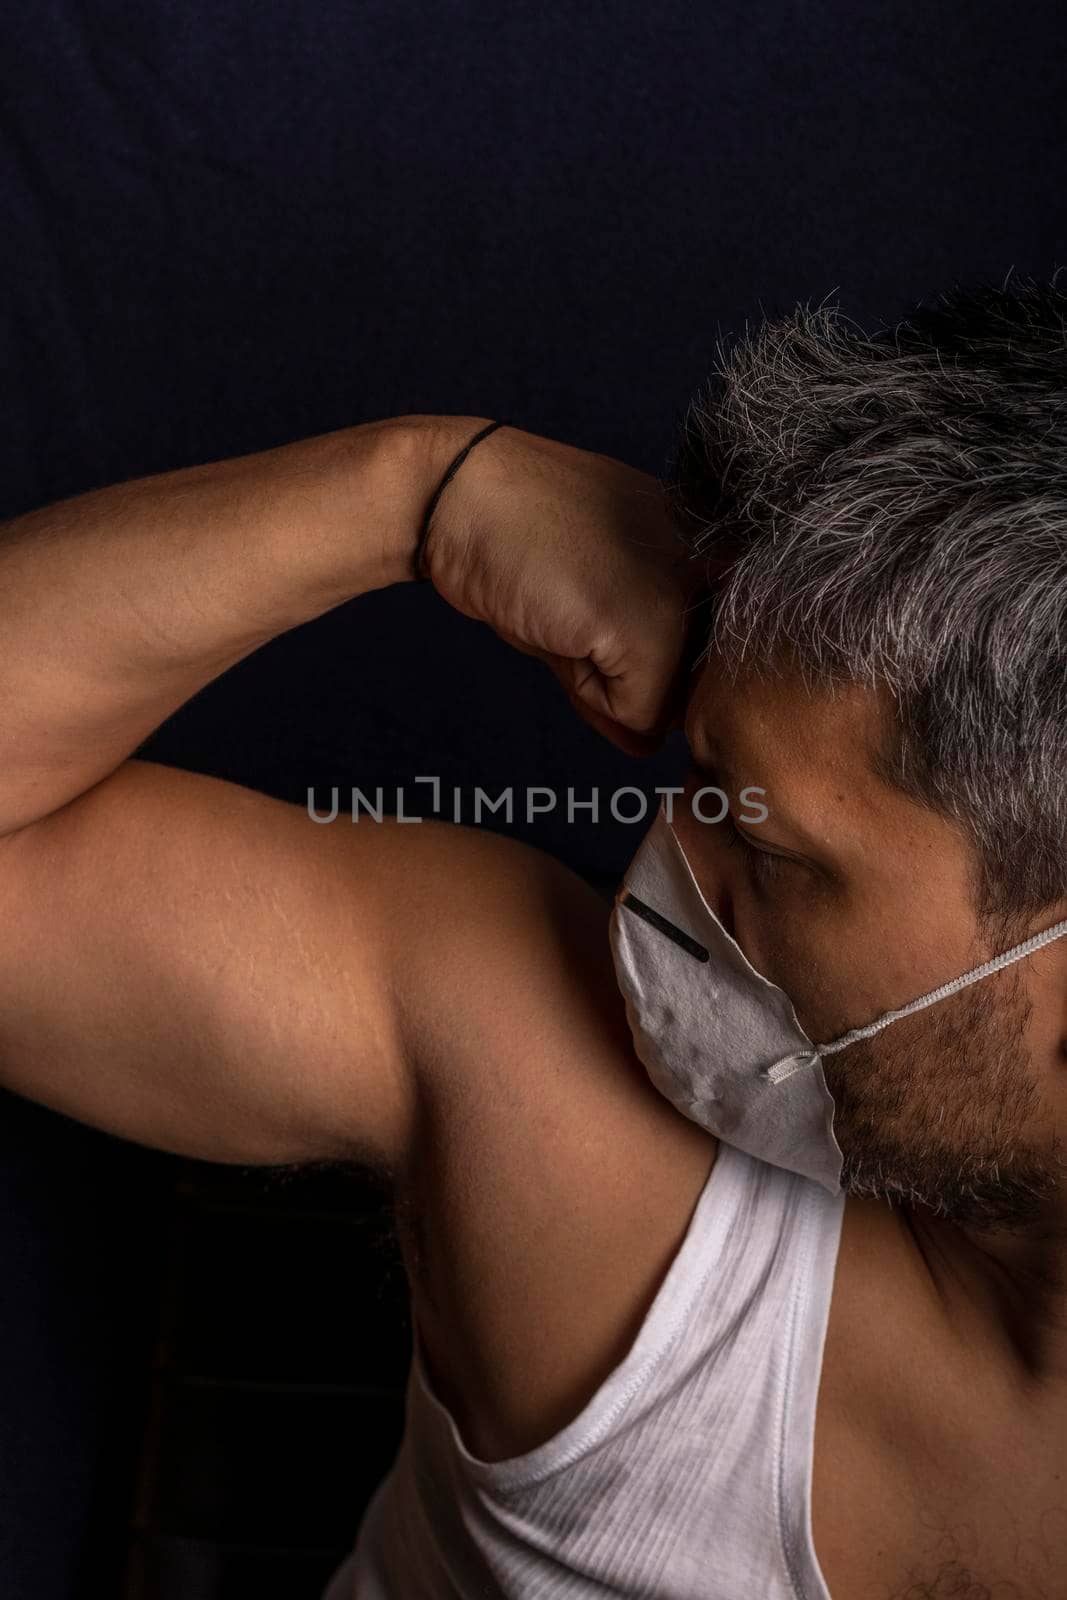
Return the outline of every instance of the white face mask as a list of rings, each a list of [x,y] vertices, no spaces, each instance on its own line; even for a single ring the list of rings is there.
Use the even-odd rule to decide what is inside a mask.
[[[613,959],[637,1053],[655,1086],[687,1117],[748,1154],[817,1181],[833,1193],[841,1193],[842,1153],[833,1132],[834,1102],[826,1084],[822,1058],[874,1034],[900,1018],[924,1008],[1018,960],[1067,932],[1066,920],[920,998],[826,1044],[816,1046],[801,1029],[789,997],[755,969],[708,905],[662,805],[627,871],[611,915],[610,936]]]

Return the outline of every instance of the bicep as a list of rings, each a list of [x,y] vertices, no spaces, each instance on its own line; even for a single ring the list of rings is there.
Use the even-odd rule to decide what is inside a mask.
[[[59,1111],[140,1142],[205,1159],[266,1164],[345,1157],[387,1169],[404,1158],[413,1114],[413,1091],[397,1024],[387,920],[399,916],[403,850],[396,824],[316,826],[304,810],[227,783],[134,760],[63,809],[0,842],[0,1082]]]

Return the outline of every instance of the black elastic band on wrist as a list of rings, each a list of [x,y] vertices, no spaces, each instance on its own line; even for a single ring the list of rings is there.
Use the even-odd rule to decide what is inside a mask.
[[[477,433],[457,455],[442,478],[431,499],[425,514],[414,557],[414,581],[429,581],[430,575],[425,567],[423,557],[433,515],[443,491],[454,476],[472,449],[482,440],[497,429],[509,425],[506,421],[497,421],[488,425]]]

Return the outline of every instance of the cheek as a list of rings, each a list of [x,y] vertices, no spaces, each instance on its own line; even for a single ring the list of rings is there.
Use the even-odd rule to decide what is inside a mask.
[[[835,1102],[835,1126],[839,1139],[848,1144],[860,1128],[869,1122],[876,1125],[902,1110],[911,1095],[911,1086],[902,1078],[892,1048],[878,1036],[823,1059],[823,1066],[827,1087]]]
[[[755,968],[784,991],[793,1004],[802,1028],[818,1043],[840,1030],[834,1025],[847,1003],[849,976],[842,966],[841,942],[834,934],[832,923],[804,901],[799,891],[770,893],[749,890],[740,894],[736,904],[738,942]]]
[[[850,942],[840,927],[842,915],[831,890],[800,867],[775,859],[768,873],[753,870],[741,848],[729,846],[726,826],[701,821],[693,812],[692,796],[709,783],[704,774],[688,775],[683,795],[675,798],[673,826],[706,901],[757,971],[788,994],[807,1032],[806,1016],[816,1027],[828,1011],[832,1015],[840,1009],[842,992],[841,953]],[[714,795],[702,801],[705,815],[715,815]]]

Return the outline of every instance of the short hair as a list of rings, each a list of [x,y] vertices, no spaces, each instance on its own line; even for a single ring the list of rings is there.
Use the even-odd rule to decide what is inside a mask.
[[[898,712],[892,745],[877,763],[889,782],[962,825],[977,847],[976,898],[981,915],[1029,916],[1067,897],[1067,294],[1056,285],[1009,277],[1002,286],[955,287],[898,323],[868,335],[834,306],[803,306],[718,350],[716,370],[687,407],[666,484],[668,503],[693,553],[726,558],[708,643],[728,670],[800,670],[809,686],[846,681],[888,689]]]

